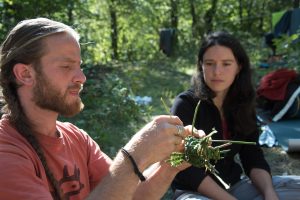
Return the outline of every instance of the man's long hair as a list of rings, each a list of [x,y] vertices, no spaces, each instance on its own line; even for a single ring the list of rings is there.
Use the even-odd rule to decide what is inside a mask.
[[[0,78],[0,82],[2,89],[2,95],[1,99],[3,104],[2,112],[6,114],[10,122],[23,137],[32,145],[40,159],[44,167],[46,174],[52,185],[55,193],[53,195],[54,199],[61,199],[63,198],[57,182],[48,166],[44,153],[34,133],[32,124],[24,112],[24,110],[21,105],[17,90],[22,86],[17,83],[13,70],[16,63],[28,64],[32,64],[36,73],[41,71],[39,63],[41,58],[45,53],[45,50],[43,40],[49,36],[61,33],[66,33],[70,34],[79,41],[79,36],[76,31],[70,27],[62,23],[44,18],[37,18],[22,21],[12,29],[2,44],[0,50],[0,65],[1,69]]]

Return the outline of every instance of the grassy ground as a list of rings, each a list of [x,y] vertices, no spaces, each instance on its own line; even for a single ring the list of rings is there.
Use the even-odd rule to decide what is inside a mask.
[[[151,114],[152,116],[160,114],[168,114],[162,104],[160,99],[163,98],[170,107],[175,96],[189,87],[191,75],[194,69],[194,64],[189,62],[185,60],[174,60],[166,58],[162,60],[157,60],[152,62],[146,63],[139,63],[134,66],[124,70],[125,79],[127,79],[130,87],[133,91],[135,95],[144,96],[148,96],[152,97],[151,110]]]

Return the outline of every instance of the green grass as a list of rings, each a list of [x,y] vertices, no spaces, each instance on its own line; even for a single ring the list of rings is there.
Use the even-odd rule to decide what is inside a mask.
[[[134,67],[130,67],[124,71],[124,77],[128,82],[130,87],[135,95],[144,96],[148,96],[152,97],[151,110],[150,115],[152,116],[162,114],[168,114],[163,106],[161,102],[161,97],[165,99],[168,106],[170,106],[176,95],[185,90],[189,88],[192,70],[193,72],[194,65],[187,61],[179,60],[164,59],[164,60],[146,63],[141,63]]]

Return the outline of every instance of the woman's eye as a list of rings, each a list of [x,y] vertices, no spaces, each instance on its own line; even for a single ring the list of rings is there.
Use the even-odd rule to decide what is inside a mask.
[[[212,66],[214,64],[212,63],[205,63],[205,66]]]

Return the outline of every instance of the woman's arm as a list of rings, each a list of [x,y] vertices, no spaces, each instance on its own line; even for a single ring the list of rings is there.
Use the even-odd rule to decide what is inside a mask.
[[[264,197],[265,200],[279,200],[279,199],[275,191],[272,183],[272,179],[270,174],[266,171],[262,169],[254,168],[253,168],[250,173],[250,178],[257,189],[261,192]]]
[[[211,199],[218,200],[236,200],[236,198],[234,197],[225,190],[218,185],[210,176],[206,176],[201,183],[198,188],[198,192],[207,197]]]

